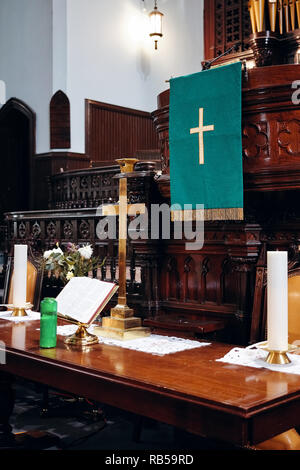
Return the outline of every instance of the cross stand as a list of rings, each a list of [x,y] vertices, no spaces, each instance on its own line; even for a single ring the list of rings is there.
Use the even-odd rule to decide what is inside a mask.
[[[102,327],[95,327],[94,331],[98,336],[107,337],[123,340],[127,340],[142,337],[149,336],[151,332],[150,328],[146,328],[142,327],[142,322],[141,318],[135,317],[133,309],[127,307],[126,284],[126,256],[127,234],[127,215],[133,211],[136,213],[145,213],[145,204],[138,204],[128,205],[127,196],[127,179],[130,173],[134,172],[134,166],[139,160],[132,158],[124,158],[116,160],[119,164],[121,169],[121,174],[117,175],[119,179],[119,204],[115,206],[103,206],[103,215],[108,216],[119,216],[119,278],[118,303],[115,307],[111,309],[110,316],[102,318]]]

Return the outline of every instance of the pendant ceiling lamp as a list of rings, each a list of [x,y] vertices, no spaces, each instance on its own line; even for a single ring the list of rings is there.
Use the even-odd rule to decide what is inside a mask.
[[[157,49],[157,45],[158,39],[162,37],[163,36],[162,31],[162,17],[165,15],[158,10],[157,5],[157,0],[155,0],[154,6],[154,10],[149,14],[150,22],[150,33],[149,33],[151,38],[154,38],[155,45],[155,49]]]

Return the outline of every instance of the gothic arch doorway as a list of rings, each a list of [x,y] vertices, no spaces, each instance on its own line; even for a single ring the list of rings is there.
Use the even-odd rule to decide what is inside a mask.
[[[19,211],[25,211],[33,208],[33,183],[32,179],[33,173],[33,157],[35,153],[35,128],[36,118],[35,114],[28,105],[16,98],[11,98],[7,102],[0,110],[0,162],[1,166],[0,177],[0,216],[2,219],[4,212]]]

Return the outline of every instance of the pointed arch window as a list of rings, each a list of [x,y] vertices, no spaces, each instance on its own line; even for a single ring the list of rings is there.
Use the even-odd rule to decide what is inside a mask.
[[[53,96],[50,102],[50,149],[66,149],[71,147],[70,139],[70,104],[69,100],[67,96],[63,91],[59,90]]]

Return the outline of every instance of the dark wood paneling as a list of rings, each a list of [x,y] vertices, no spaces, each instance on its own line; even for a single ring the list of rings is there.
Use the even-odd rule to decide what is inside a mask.
[[[68,152],[48,152],[50,153],[36,154],[34,157],[34,170],[35,180],[34,191],[35,209],[44,209],[48,207],[49,194],[48,181],[49,177],[60,172],[70,170],[76,170],[90,167],[90,160],[83,154]]]
[[[53,96],[50,102],[50,149],[65,149],[70,148],[70,103],[68,98],[66,94],[59,89]]]
[[[242,120],[244,189],[248,191],[268,191],[300,188],[300,149],[299,145],[300,125],[300,104],[293,103],[292,96],[294,90],[290,86],[299,77],[300,65],[295,64],[254,68],[248,71],[247,77],[243,77],[243,86],[242,103],[243,111]],[[158,102],[158,109],[153,113],[155,125],[159,136],[163,173],[167,175],[169,171],[169,89],[159,95]],[[168,197],[168,191],[165,187],[165,193]]]
[[[251,60],[255,59],[256,66],[260,67],[266,65],[270,65],[291,63],[298,63],[299,36],[300,31],[296,20],[295,29],[286,30],[285,19],[284,14],[283,29],[283,33],[279,34],[279,24],[277,20],[277,28],[274,33],[270,31],[270,26],[268,2],[265,2],[264,31],[253,34],[252,30],[248,5],[248,0],[204,0],[204,57],[207,62],[223,54],[230,49],[230,53],[217,60],[218,64],[225,63],[231,60]]]
[[[138,150],[154,150],[159,148],[157,135],[154,128],[152,117],[150,113],[129,108],[122,107],[90,100],[86,100],[86,153],[93,162],[106,163],[113,162],[118,158],[126,156],[134,156]]]
[[[204,46],[205,60],[209,60],[223,53],[236,44],[239,52],[245,51],[249,48],[248,39],[251,33],[250,15],[248,9],[248,0],[204,0]]]
[[[215,1],[209,0],[204,0],[204,56],[205,60],[209,60],[213,59],[216,55],[215,48]]]

